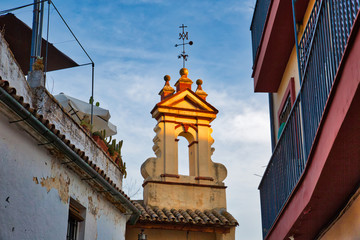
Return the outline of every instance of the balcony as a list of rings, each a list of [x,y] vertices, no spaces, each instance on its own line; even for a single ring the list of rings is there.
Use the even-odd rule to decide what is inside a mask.
[[[257,0],[250,29],[251,31],[253,51],[253,60],[254,60],[252,77],[254,78],[254,86],[255,92],[276,92],[278,88],[289,57],[294,46],[294,29],[292,9],[292,1],[286,0]],[[296,22],[301,22],[305,13],[309,0],[295,0]]]
[[[250,29],[251,33],[252,43],[253,62],[255,62],[261,39],[265,24],[266,20],[266,18],[269,8],[271,0],[258,0],[256,3],[253,17]]]
[[[263,237],[266,238],[283,211],[290,198],[294,193],[302,177],[315,140],[320,124],[324,117],[324,111],[335,80],[345,52],[351,32],[359,11],[360,0],[347,1],[325,0],[318,0],[315,4],[299,44],[300,69],[301,77],[301,88],[279,140],[275,148],[261,182],[259,186],[262,216]]]

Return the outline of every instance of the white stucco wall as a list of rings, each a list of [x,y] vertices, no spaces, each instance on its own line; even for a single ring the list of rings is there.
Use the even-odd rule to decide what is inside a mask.
[[[9,124],[9,120],[0,111],[0,220],[0,239],[8,240],[45,239],[64,240],[66,237],[69,201],[70,197],[77,201],[86,208],[85,231],[84,239],[88,240],[97,239],[125,239],[126,217],[107,200],[94,190],[76,174],[65,166],[60,164],[59,156],[55,156],[42,146],[38,146],[36,141],[26,132],[15,124]]]

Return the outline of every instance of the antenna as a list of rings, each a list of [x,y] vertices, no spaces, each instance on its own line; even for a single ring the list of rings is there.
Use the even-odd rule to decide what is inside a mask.
[[[185,68],[185,61],[187,61],[188,56],[185,52],[185,46],[186,44],[193,45],[193,43],[194,42],[190,41],[186,43],[185,44],[185,39],[188,40],[188,32],[183,31],[188,27],[183,24],[178,28],[182,28],[182,33],[179,33],[179,39],[182,39],[182,43],[180,44],[175,44],[175,47],[182,46],[183,46],[183,50],[181,54],[179,55],[178,56],[179,60],[181,57],[183,60],[183,68]]]

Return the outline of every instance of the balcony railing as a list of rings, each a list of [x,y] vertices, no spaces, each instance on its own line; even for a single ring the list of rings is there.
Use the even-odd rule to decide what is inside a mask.
[[[257,0],[255,7],[254,13],[250,29],[251,31],[252,42],[253,52],[253,61],[255,62],[256,55],[259,47],[267,15],[271,0]]]
[[[359,10],[360,0],[346,0],[342,1],[334,0],[320,0],[316,1],[303,35],[299,44],[300,70],[302,78],[300,91],[293,106],[289,117],[271,158],[259,187],[260,192],[262,216],[263,236],[265,238],[285,204],[303,172],[312,145],[332,86],[354,22],[357,14]]]

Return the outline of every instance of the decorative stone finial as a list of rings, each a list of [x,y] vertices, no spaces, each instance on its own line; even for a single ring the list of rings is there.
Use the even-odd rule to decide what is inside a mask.
[[[199,78],[196,82],[197,86],[198,85],[197,89],[195,93],[200,97],[205,100],[207,99],[205,98],[209,95],[204,91],[203,90],[201,86],[203,83],[204,82],[200,79]]]
[[[169,82],[171,78],[169,75],[165,75],[164,78],[165,82]]]
[[[181,68],[180,70],[180,74],[183,78],[183,76],[186,77],[187,77],[187,76],[189,72],[187,68]]]
[[[161,100],[165,99],[166,97],[171,95],[175,92],[174,88],[172,88],[169,83],[169,82],[171,78],[169,75],[165,75],[164,78],[165,84],[163,88],[159,93],[160,96],[161,94]]]
[[[179,73],[180,73],[181,76],[177,82],[175,84],[177,93],[178,92],[187,89],[191,89],[192,81],[192,80],[188,78],[188,74],[189,72],[187,68],[181,68]]]

